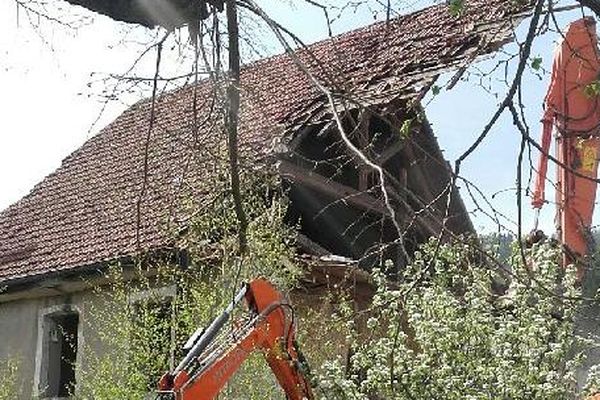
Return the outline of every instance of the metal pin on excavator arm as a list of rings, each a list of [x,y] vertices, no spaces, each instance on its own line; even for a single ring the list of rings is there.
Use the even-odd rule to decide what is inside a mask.
[[[243,286],[222,314],[213,321],[204,331],[174,371],[166,374],[160,379],[157,399],[166,400],[214,400],[219,393],[247,358],[255,351],[263,352],[270,367],[289,400],[313,400],[312,390],[302,366],[303,358],[296,347],[293,316],[290,316],[291,308],[282,295],[265,279],[256,279]],[[228,335],[231,343],[220,343],[221,331],[229,319],[234,309],[245,298],[251,314],[250,318],[239,326],[234,333]]]

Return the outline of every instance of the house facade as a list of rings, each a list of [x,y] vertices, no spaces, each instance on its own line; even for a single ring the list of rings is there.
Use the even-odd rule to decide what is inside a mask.
[[[453,16],[444,5],[431,7],[415,13],[353,31],[310,46],[296,53],[307,68],[335,94],[333,105],[289,55],[284,54],[254,62],[242,68],[241,85],[240,148],[242,169],[261,168],[279,176],[289,199],[288,223],[298,227],[298,256],[311,258],[306,295],[310,298],[310,282],[365,269],[391,259],[396,268],[402,268],[408,255],[430,237],[441,235],[447,239],[475,232],[457,190],[451,188],[451,173],[419,102],[440,74],[450,70],[460,70],[479,56],[496,50],[510,39],[520,11],[501,1],[492,1],[479,8],[474,1],[461,16]],[[177,238],[189,221],[189,199],[202,205],[211,191],[209,175],[226,147],[217,116],[206,105],[213,95],[211,81],[204,81],[156,97],[154,113],[151,98],[137,103],[63,161],[60,167],[32,189],[27,196],[0,213],[0,360],[17,359],[19,363],[18,384],[23,399],[67,397],[78,381],[78,367],[86,364],[83,346],[103,346],[90,342],[89,314],[97,300],[91,284],[101,282],[110,263],[133,264],[132,258],[141,253],[182,265],[187,262]],[[349,140],[385,172],[387,203],[377,174],[349,149],[339,128],[341,123]],[[167,298],[172,288],[157,287]],[[331,107],[335,107],[341,121],[337,121]]]

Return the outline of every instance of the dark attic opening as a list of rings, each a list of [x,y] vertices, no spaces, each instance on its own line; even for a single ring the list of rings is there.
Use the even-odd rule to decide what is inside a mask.
[[[449,167],[445,160],[422,110],[406,112],[403,106],[393,112],[349,111],[343,117],[344,130],[352,144],[383,170],[388,200],[386,204],[378,171],[359,157],[344,141],[334,122],[315,124],[303,129],[290,143],[288,153],[281,157],[278,169],[288,185],[291,204],[287,222],[299,225],[304,238],[334,254],[359,260],[366,269],[390,259],[398,268],[406,263],[400,242],[410,256],[429,237],[440,234],[446,213],[448,185],[451,177]],[[446,228],[457,234],[474,231],[456,191],[451,202]]]

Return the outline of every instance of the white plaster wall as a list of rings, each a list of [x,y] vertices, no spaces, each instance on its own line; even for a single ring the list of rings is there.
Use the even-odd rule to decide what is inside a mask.
[[[0,365],[4,364],[3,361],[10,359],[17,360],[19,367],[19,379],[18,385],[23,391],[21,399],[31,399],[31,390],[33,386],[37,337],[37,325],[39,300],[23,300],[13,302],[0,304]]]
[[[89,326],[85,323],[86,315],[86,305],[95,301],[92,292],[80,292],[75,294],[70,294],[32,299],[23,299],[0,303],[0,366],[6,360],[11,359],[16,360],[19,366],[18,372],[19,378],[18,386],[22,393],[15,400],[29,400],[35,397],[35,383],[39,381],[36,377],[40,370],[39,364],[41,360],[40,337],[40,322],[45,314],[66,304],[79,312],[78,345],[77,364],[85,362],[81,349],[90,344],[86,342],[86,337],[92,337]]]

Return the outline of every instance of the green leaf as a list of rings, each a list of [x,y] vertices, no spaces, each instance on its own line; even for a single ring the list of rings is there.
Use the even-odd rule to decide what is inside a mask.
[[[401,127],[400,128],[400,134],[403,139],[410,137],[412,124],[414,119],[412,117],[411,119],[404,120]]]
[[[457,17],[461,16],[464,10],[465,1],[463,0],[450,0],[448,4],[450,14],[455,17]]]
[[[436,96],[440,93],[441,89],[438,85],[434,85],[431,89],[433,95]]]
[[[538,57],[533,58],[531,65],[531,66],[534,70],[539,71],[541,67],[542,63],[542,58],[538,56]]]
[[[596,97],[600,95],[600,81],[596,80],[585,86],[584,90],[584,94],[589,98],[591,98]]]

